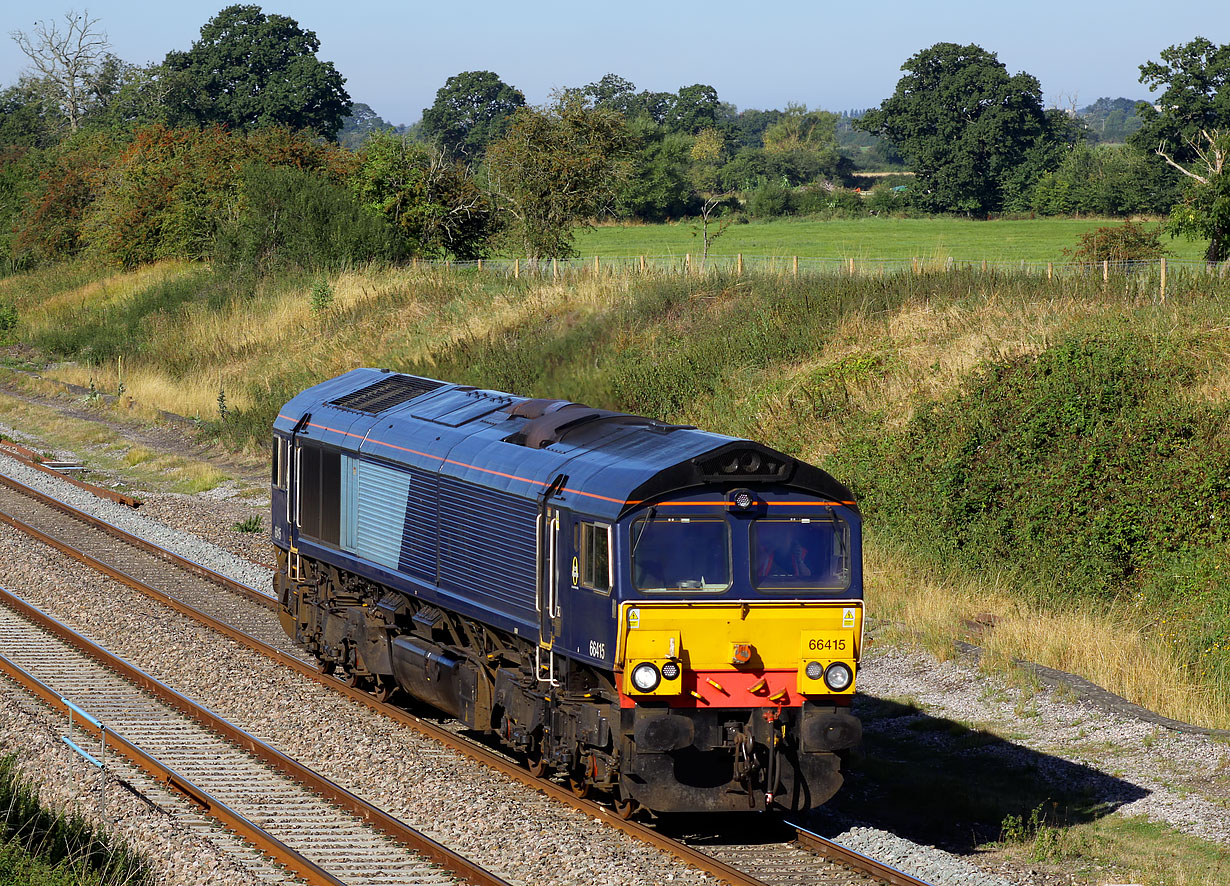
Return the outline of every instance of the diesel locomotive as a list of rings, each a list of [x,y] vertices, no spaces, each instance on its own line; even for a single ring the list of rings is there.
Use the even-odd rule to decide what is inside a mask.
[[[283,406],[273,428],[272,537],[279,553],[275,583],[283,629],[330,671],[383,697],[403,691],[524,754],[534,772],[567,777],[576,792],[601,791],[624,816],[642,808],[658,813],[744,810],[803,811],[825,802],[841,785],[838,753],[859,743],[862,727],[850,710],[862,642],[861,517],[850,491],[822,470],[754,442],[560,400],[532,399],[383,370],[357,369],[304,391]]]

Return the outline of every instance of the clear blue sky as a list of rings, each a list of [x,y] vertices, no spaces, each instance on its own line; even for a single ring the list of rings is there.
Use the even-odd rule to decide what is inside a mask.
[[[904,60],[935,42],[975,43],[996,54],[1012,74],[1024,70],[1039,78],[1048,105],[1090,104],[1100,96],[1146,98],[1137,67],[1166,47],[1201,35],[1219,44],[1230,42],[1230,7],[1225,0],[1175,0],[1163,3],[1134,0],[1045,0],[1001,4],[983,0],[934,3],[882,0],[867,2],[732,2],[716,0],[676,3],[635,0],[606,4],[578,2],[395,2],[391,0],[273,0],[260,4],[265,11],[289,15],[321,38],[320,58],[334,62],[353,100],[365,102],[392,123],[414,123],[448,76],[466,70],[491,70],[524,92],[532,104],[545,102],[554,88],[583,85],[613,71],[646,90],[669,91],[698,82],[715,86],[721,98],[743,109],[781,107],[791,101],[835,111],[877,105],[894,90]],[[11,85],[28,63],[7,34],[31,29],[36,19],[83,7],[100,19],[117,56],[138,64],[161,59],[170,49],[188,49],[204,23],[226,5],[225,0],[92,0],[40,0],[36,4],[10,0],[0,10],[0,83]]]

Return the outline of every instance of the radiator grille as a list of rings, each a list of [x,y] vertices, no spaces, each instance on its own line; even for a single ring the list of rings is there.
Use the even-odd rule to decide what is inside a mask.
[[[411,375],[393,374],[373,384],[331,401],[331,405],[368,414],[375,415],[441,387],[444,383]]]

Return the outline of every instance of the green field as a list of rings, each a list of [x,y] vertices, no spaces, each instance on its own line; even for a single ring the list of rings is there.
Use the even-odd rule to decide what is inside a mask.
[[[1119,224],[1119,220],[1058,218],[981,221],[950,218],[876,218],[831,220],[789,219],[731,225],[711,247],[711,254],[722,255],[835,258],[871,261],[884,259],[942,261],[950,257],[959,262],[1065,262],[1064,248],[1074,249],[1081,234],[1102,226]],[[699,255],[702,245],[700,222],[685,221],[658,225],[605,225],[577,232],[576,245],[581,256],[668,256]],[[1174,260],[1200,260],[1206,244],[1162,237]]]

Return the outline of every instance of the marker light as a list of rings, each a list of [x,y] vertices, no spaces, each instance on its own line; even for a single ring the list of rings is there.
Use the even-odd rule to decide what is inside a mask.
[[[806,676],[811,680],[819,680],[823,673],[823,669],[819,662],[814,661],[807,663],[805,670]]]
[[[671,680],[677,679],[680,675],[680,666],[676,663],[672,661],[664,663],[661,669],[661,675],[664,679]]]
[[[829,689],[836,692],[844,691],[853,681],[853,672],[847,664],[840,662],[833,662],[824,673],[824,682]]]
[[[638,691],[645,692],[652,692],[658,685],[661,678],[658,670],[652,663],[644,662],[634,667],[631,676],[631,682]]]

